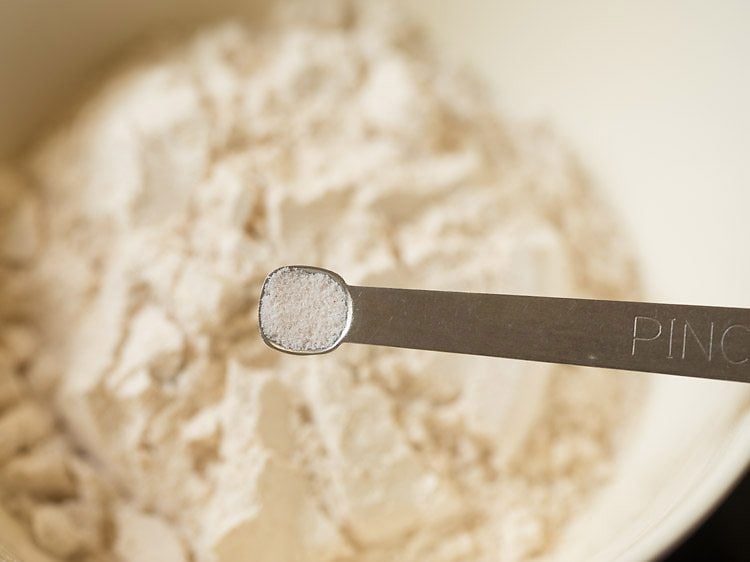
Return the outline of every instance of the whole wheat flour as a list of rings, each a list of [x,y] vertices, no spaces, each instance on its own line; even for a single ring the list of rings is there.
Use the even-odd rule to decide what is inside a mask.
[[[273,352],[259,338],[256,312],[260,286],[266,273],[284,263],[310,263],[340,272],[353,284],[616,298],[632,297],[637,283],[628,249],[576,163],[546,131],[499,120],[477,83],[436,58],[393,7],[373,2],[286,3],[263,21],[217,25],[176,44],[156,46],[116,70],[79,110],[0,175],[0,503],[52,560],[323,562],[522,560],[552,552],[567,522],[607,480],[617,456],[618,442],[643,388],[629,375],[603,376],[602,371],[349,345],[327,356],[297,357]]]

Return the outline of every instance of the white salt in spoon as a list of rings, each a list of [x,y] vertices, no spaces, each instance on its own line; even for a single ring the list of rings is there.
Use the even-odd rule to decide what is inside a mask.
[[[292,354],[317,354],[330,352],[344,342],[489,356],[746,382],[750,382],[750,310],[737,308],[454,292],[350,286],[337,274],[324,269],[302,266],[286,266],[271,272],[263,284],[259,308],[260,331],[265,342],[275,349]]]

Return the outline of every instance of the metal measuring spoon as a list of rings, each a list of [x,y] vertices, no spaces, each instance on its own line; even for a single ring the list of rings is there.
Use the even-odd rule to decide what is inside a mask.
[[[518,359],[746,382],[750,382],[750,310],[720,307],[438,291],[351,286],[335,273],[324,269],[302,266],[288,266],[271,272],[263,285],[259,308],[260,330],[265,343],[278,350],[298,354],[316,354],[330,352],[344,342]],[[315,337],[319,325],[325,325],[326,338],[284,340],[284,335],[269,329],[269,314],[277,314],[280,303],[284,304],[287,325]],[[269,281],[276,275],[284,275],[288,286],[295,287],[296,280],[307,283],[295,294],[292,302],[273,292]],[[341,290],[334,296],[328,291],[327,301],[321,300],[314,287],[332,285]],[[303,341],[326,342],[316,346],[296,345]],[[331,333],[331,310],[336,312],[335,328]]]

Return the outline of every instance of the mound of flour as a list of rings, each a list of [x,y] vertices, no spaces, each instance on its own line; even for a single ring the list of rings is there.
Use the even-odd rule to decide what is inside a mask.
[[[633,264],[606,208],[596,199],[579,167],[545,131],[504,123],[473,81],[435,58],[414,29],[383,3],[288,4],[254,25],[230,23],[207,29],[182,42],[154,47],[115,71],[82,107],[0,176],[0,503],[46,559],[151,561],[391,561],[523,560],[552,551],[566,524],[608,478],[623,430],[643,389],[635,379],[592,370],[348,345],[325,357],[295,357],[273,352],[259,338],[256,315],[260,285],[268,271],[287,263],[308,263],[338,271],[354,284],[615,298],[632,297],[636,284]]]

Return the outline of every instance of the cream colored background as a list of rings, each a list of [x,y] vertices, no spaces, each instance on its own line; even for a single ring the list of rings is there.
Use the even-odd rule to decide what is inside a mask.
[[[750,4],[738,0],[715,3],[691,1],[592,1],[409,0],[411,10],[434,29],[436,39],[457,58],[475,66],[494,87],[502,111],[525,119],[548,119],[576,150],[615,203],[641,252],[651,299],[721,305],[750,306],[750,72]],[[695,523],[738,476],[750,457],[749,395],[743,385],[655,376],[654,388],[636,437],[626,451],[615,482],[569,532],[565,546],[568,559],[642,560],[658,553]],[[235,11],[252,12],[243,1],[153,0],[5,0],[0,3],[0,155],[21,148],[33,130],[80,90],[93,72],[144,31],[189,23]]]
[[[711,304],[750,306],[750,21],[750,4],[737,0],[719,2],[677,1],[636,2],[623,0],[596,2],[588,0],[508,2],[485,0],[439,2],[418,0],[414,2],[439,30],[446,45],[468,55],[494,84],[502,108],[514,115],[551,118],[585,158],[585,163],[611,192],[639,244],[655,299]]]

